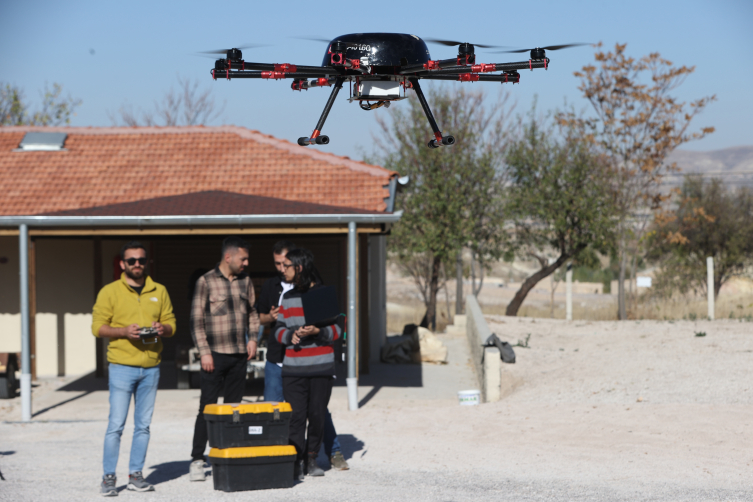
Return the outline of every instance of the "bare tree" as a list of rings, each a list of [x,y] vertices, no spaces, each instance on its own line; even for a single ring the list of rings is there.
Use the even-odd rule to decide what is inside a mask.
[[[200,82],[196,80],[190,80],[179,76],[177,89],[171,88],[164,96],[161,102],[155,101],[154,110],[146,112],[134,109],[129,103],[121,106],[116,114],[110,114],[110,118],[114,125],[123,125],[132,127],[141,126],[156,126],[201,125],[206,124],[220,117],[224,110],[225,104],[218,108],[211,93],[211,88],[200,89]]]

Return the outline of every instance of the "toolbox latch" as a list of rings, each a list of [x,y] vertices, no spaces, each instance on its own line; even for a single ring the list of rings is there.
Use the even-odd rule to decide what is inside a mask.
[[[233,409],[233,415],[232,422],[235,423],[240,423],[240,415],[239,410],[235,409],[234,411]]]
[[[274,410],[273,416],[273,420],[275,421],[279,421],[280,419],[280,410],[276,408]]]

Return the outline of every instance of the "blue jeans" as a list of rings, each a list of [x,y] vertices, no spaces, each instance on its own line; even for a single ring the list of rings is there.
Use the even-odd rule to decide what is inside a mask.
[[[282,378],[282,368],[276,364],[266,360],[265,366],[264,385],[264,402],[283,402],[284,400]]]
[[[154,408],[160,372],[159,366],[148,368],[111,364],[109,366],[109,398],[110,406],[109,421],[104,443],[103,469],[105,474],[115,474],[119,453],[121,437],[127,416],[132,395],[134,399],[134,431],[129,464],[129,474],[143,470],[144,463],[150,436],[150,425]]]
[[[325,422],[323,441],[323,446],[326,456],[331,457],[334,453],[342,451],[337,435],[329,410],[327,408],[327,414]]]

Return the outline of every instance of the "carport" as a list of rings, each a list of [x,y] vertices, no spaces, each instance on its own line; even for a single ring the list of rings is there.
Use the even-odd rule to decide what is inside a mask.
[[[401,213],[393,213],[396,173],[345,158],[314,152],[253,131],[232,127],[210,128],[179,128],[53,129],[52,134],[62,138],[56,148],[22,149],[30,131],[38,135],[38,128],[2,128],[0,139],[0,204],[0,280],[6,284],[0,288],[0,332],[11,335],[14,319],[18,319],[22,358],[22,420],[31,420],[31,381],[42,364],[49,374],[71,374],[76,363],[105,376],[105,344],[87,332],[91,308],[98,289],[120,274],[116,270],[118,250],[123,243],[136,238],[148,246],[150,275],[168,287],[178,320],[177,340],[190,343],[187,292],[190,272],[215,266],[221,241],[226,235],[242,235],[252,246],[249,272],[257,288],[274,273],[270,246],[282,237],[312,250],[326,283],[336,286],[344,312],[348,313],[347,380],[350,409],[357,408],[356,382],[359,374],[368,373],[369,358],[376,358],[386,332],[385,237]],[[259,178],[272,163],[282,178],[299,177],[303,183],[277,197],[280,185]],[[108,191],[108,180],[141,169],[143,177],[126,180],[124,187]],[[222,172],[236,173],[245,170],[229,192]],[[18,304],[7,289],[16,282],[10,273],[18,266]],[[176,355],[177,345],[166,344],[165,360]],[[204,177],[205,171],[216,173],[216,177]]]

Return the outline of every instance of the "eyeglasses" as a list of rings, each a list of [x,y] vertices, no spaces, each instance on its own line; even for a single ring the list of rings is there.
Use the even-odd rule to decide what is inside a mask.
[[[147,262],[147,258],[143,257],[139,258],[130,258],[123,260],[130,266],[134,266],[137,262],[141,265],[145,265]]]
[[[285,268],[283,269],[287,269],[294,266],[293,265],[292,263],[288,264],[283,263],[282,266]]]

